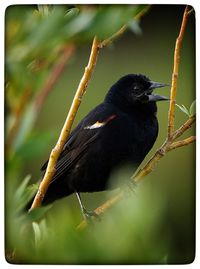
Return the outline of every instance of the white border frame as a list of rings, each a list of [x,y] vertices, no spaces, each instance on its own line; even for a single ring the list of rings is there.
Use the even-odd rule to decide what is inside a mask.
[[[199,48],[200,42],[200,31],[199,33],[200,25],[200,1],[195,0],[185,1],[175,1],[171,0],[165,1],[162,0],[158,1],[144,1],[138,0],[126,1],[116,1],[108,0],[110,1],[100,0],[87,0],[89,1],[77,0],[65,1],[61,0],[56,3],[56,1],[49,0],[49,1],[44,0],[27,2],[29,1],[5,0],[1,0],[0,3],[0,52],[0,59],[2,59],[0,62],[0,80],[2,88],[0,91],[0,99],[2,103],[0,107],[0,122],[2,127],[1,131],[0,148],[1,149],[0,162],[2,165],[2,169],[0,169],[0,177],[1,181],[0,192],[1,192],[0,199],[0,209],[1,219],[0,226],[1,230],[0,253],[0,264],[1,268],[10,268],[15,266],[21,269],[25,268],[29,268],[31,269],[35,267],[42,268],[50,265],[13,265],[6,262],[4,255],[4,241],[5,237],[4,222],[4,158],[4,92],[4,40],[5,18],[5,12],[6,8],[10,5],[19,4],[66,4],[67,2],[75,4],[82,4],[86,3],[93,4],[111,4],[172,4],[191,5],[195,9],[196,21],[196,85],[197,111],[197,115],[199,115],[200,109],[199,101],[200,99],[200,89],[198,89],[200,85],[200,70],[199,66],[200,56]],[[197,117],[196,131],[197,137],[197,148],[196,163],[197,167],[196,180],[196,254],[195,259],[193,263],[188,265],[166,265],[173,269],[173,268],[181,266],[186,266],[190,268],[195,268],[200,266],[200,234],[199,230],[200,226],[200,211],[199,207],[200,203],[200,174],[198,164],[200,164],[199,151],[199,144],[200,144],[198,140],[200,131],[200,126],[198,116]],[[160,269],[164,265],[147,265],[150,267],[155,266]],[[60,265],[51,265],[51,269],[52,268],[60,268]],[[146,265],[139,265],[140,268],[143,269]],[[120,266],[124,268],[126,266]]]

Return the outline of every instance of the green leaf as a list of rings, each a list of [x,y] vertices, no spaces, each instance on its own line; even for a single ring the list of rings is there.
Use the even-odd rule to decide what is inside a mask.
[[[77,8],[72,8],[68,10],[67,11],[65,15],[65,18],[68,20],[70,20],[79,14],[80,10]]]
[[[190,112],[189,111],[183,104],[181,105],[176,104],[177,107],[184,113],[189,117],[190,117]]]
[[[42,240],[46,239],[46,238],[48,235],[48,228],[46,222],[45,218],[44,220],[43,218],[39,223],[35,222],[32,222],[32,226],[34,234],[35,244],[36,247],[40,247],[39,246],[42,241]]]
[[[38,5],[38,9],[40,14],[43,16],[49,16],[51,14],[53,6],[51,5]]]
[[[34,233],[35,245],[38,246],[38,245],[41,240],[42,234],[41,233],[39,224],[35,222],[34,223],[33,221],[32,226]]]
[[[105,39],[109,37],[119,30],[121,27],[131,21],[135,15],[137,11],[137,6],[125,6],[117,5],[115,6],[104,6],[100,9],[99,10],[94,19],[93,23],[89,29],[87,29],[86,35],[91,36],[97,35],[99,39]]]
[[[40,47],[45,48],[46,45],[48,45],[48,42],[52,40],[58,33],[58,29],[61,27],[64,20],[64,16],[65,12],[63,8],[58,6],[52,11],[50,16],[45,17],[41,20],[39,24],[36,25],[37,28],[32,31],[27,40],[29,47],[30,50],[37,49],[35,48],[40,49]]]
[[[191,105],[189,111],[189,113],[190,117],[194,116],[196,113],[196,100],[194,100]]]
[[[31,177],[30,175],[27,175],[20,185],[19,186],[14,194],[13,201],[15,205],[15,209],[17,213],[18,212],[25,207],[28,203],[32,199],[38,188],[36,184],[28,185],[30,181]]]
[[[15,193],[15,196],[16,200],[19,200],[22,196],[24,192],[27,187],[29,182],[30,182],[31,176],[32,175],[27,175],[19,186]]]
[[[63,30],[63,34],[67,39],[72,38],[79,40],[84,41],[92,39],[96,35],[100,39],[105,39],[109,37],[119,30],[123,25],[127,24],[133,20],[134,16],[146,7],[137,8],[141,6],[134,5],[130,6],[116,5],[103,5],[94,9],[94,8],[82,10],[78,13],[78,11],[74,11],[76,16],[69,22],[65,26]],[[137,24],[132,25],[135,33],[139,33],[141,32]]]
[[[96,11],[91,10],[87,10],[81,13],[68,23],[66,25],[63,29],[63,34],[67,39],[71,38],[81,32],[88,28],[92,23],[93,20],[96,13]]]
[[[29,221],[33,222],[34,221],[38,221],[42,218],[43,218],[45,214],[52,206],[53,205],[47,205],[49,206],[44,206],[37,208],[34,209],[29,212],[26,217],[27,217]]]

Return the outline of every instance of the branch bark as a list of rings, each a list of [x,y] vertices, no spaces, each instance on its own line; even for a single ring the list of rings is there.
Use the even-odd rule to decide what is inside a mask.
[[[173,140],[177,139],[179,137],[194,124],[192,123],[195,123],[196,119],[196,115],[195,115],[191,117],[190,117],[182,126],[173,133]]]
[[[55,172],[55,167],[57,160],[58,159],[66,141],[71,129],[71,127],[78,109],[82,100],[83,95],[85,92],[93,71],[96,64],[97,59],[99,50],[99,43],[96,37],[95,37],[93,41],[91,52],[88,64],[86,68],[75,95],[72,104],[65,122],[58,140],[55,146],[51,152],[47,168],[43,179],[41,182],[37,193],[30,209],[31,210],[40,206],[45,195],[49,185]]]
[[[186,26],[189,15],[189,6],[186,6],[184,13],[180,30],[179,35],[176,40],[175,50],[174,55],[174,66],[172,76],[171,92],[170,99],[170,104],[168,114],[168,139],[171,139],[174,131],[174,127],[175,111],[176,98],[177,88],[177,83],[179,70],[180,56],[180,50],[182,43],[183,38],[185,31]]]
[[[196,141],[196,136],[192,136],[190,137],[189,137],[183,140],[174,142],[169,146],[168,150],[172,150],[177,148],[180,147],[188,145],[193,142]]]

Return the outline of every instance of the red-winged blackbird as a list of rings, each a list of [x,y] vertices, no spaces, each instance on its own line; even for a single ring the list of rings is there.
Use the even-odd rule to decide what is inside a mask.
[[[102,191],[106,189],[111,172],[119,166],[130,162],[136,170],[154,144],[158,134],[158,123],[156,115],[157,110],[156,101],[169,100],[166,97],[153,94],[153,89],[166,86],[166,84],[157,83],[152,81],[144,75],[129,74],[118,80],[111,88],[108,92],[103,102],[92,110],[78,125],[72,132],[67,141],[56,165],[56,170],[51,183],[43,200],[43,204],[47,204],[65,196],[76,193],[81,204],[79,192],[93,192]],[[47,161],[40,170],[44,171],[47,166]],[[82,211],[87,212],[81,203]]]

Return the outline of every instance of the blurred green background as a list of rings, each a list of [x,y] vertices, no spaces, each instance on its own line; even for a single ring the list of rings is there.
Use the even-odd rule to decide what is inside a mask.
[[[123,75],[130,73],[141,73],[158,82],[171,84],[175,41],[180,29],[184,6],[180,5],[153,5],[139,22],[131,19],[146,6],[92,6],[88,5],[80,6],[16,6],[7,7],[5,16],[6,38],[5,108],[6,112],[6,176],[5,180],[6,186],[6,259],[12,263],[92,264],[162,264],[191,263],[195,255],[195,144],[172,151],[164,157],[154,171],[137,186],[134,194],[128,197],[102,217],[102,221],[81,232],[75,230],[82,217],[76,197],[73,195],[55,203],[52,208],[44,212],[41,210],[28,216],[21,209],[36,188],[32,183],[38,182],[41,177],[40,169],[56,142],[88,60],[93,36],[97,34],[102,39],[108,37],[126,23],[130,24],[128,31],[110,45],[100,50],[97,65],[75,120],[74,126],[95,106],[102,101],[110,86]],[[189,17],[181,52],[180,71],[178,83],[177,103],[189,107],[195,98],[195,22],[194,13]],[[61,57],[63,49],[68,48],[69,44],[75,45],[75,51],[67,62],[63,71],[41,108],[37,110],[34,104],[52,69]],[[158,106],[159,136],[153,148],[144,161],[143,165],[166,138],[168,102],[160,102]],[[81,195],[87,208],[93,210],[116,191]],[[187,120],[187,116],[176,107],[176,128]],[[29,183],[19,186],[27,175],[32,175]],[[125,171],[118,177],[127,178],[131,173],[131,167],[129,172]],[[170,88],[159,89],[165,95],[169,95]],[[194,127],[183,136],[186,137],[195,133]],[[16,121],[18,126],[13,130],[14,134],[9,136]]]

